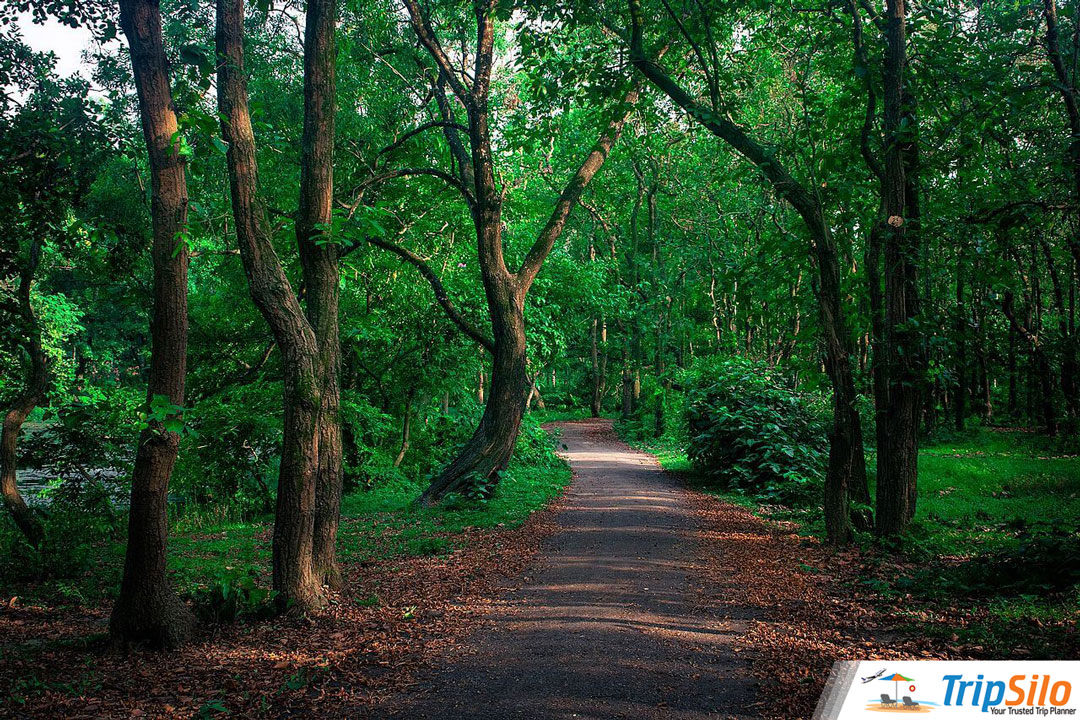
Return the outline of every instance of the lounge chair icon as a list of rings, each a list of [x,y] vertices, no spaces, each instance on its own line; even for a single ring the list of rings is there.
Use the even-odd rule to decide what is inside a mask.
[[[898,702],[885,693],[880,694],[881,702],[882,707],[896,707]]]
[[[911,696],[905,696],[902,698],[903,704],[904,709],[918,709],[920,706],[918,702],[912,701]]]

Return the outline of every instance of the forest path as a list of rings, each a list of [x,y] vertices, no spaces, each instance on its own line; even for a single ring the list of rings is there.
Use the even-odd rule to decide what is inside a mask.
[[[755,697],[747,663],[732,648],[745,628],[746,618],[716,617],[699,599],[694,536],[699,524],[685,491],[648,455],[632,450],[617,439],[608,420],[558,423],[575,481],[556,507],[555,532],[545,541],[531,574],[462,644],[436,660],[434,670],[406,693],[390,699],[375,715],[383,717],[459,720],[469,718],[707,718],[754,717],[746,709]]]

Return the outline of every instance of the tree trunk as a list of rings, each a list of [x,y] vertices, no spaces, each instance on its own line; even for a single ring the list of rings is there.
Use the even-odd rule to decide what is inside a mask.
[[[1040,391],[1039,398],[1040,411],[1047,434],[1054,436],[1057,432],[1057,414],[1055,408],[1053,394],[1053,375],[1049,357],[1038,335],[1033,332],[1016,316],[1014,308],[1014,297],[1012,291],[1005,291],[1002,301],[1002,310],[1014,331],[1028,342],[1033,358]]]
[[[964,431],[967,408],[968,388],[967,380],[968,376],[966,347],[967,349],[967,310],[965,296],[965,279],[963,262],[964,258],[963,247],[957,254],[956,269],[956,316],[955,323],[956,345],[956,370],[957,386],[953,406],[955,430]]]
[[[1010,326],[1008,337],[1008,388],[1007,411],[1010,417],[1015,419],[1018,409],[1017,380],[1016,345],[1016,330]]]
[[[184,163],[173,142],[178,129],[171,92],[157,0],[120,0],[120,22],[129,44],[143,130],[148,152],[152,186],[151,211],[153,230],[152,256],[154,272],[151,329],[151,361],[147,403],[183,407],[188,327],[187,300],[188,247],[185,239],[188,203]],[[143,642],[159,647],[175,647],[188,639],[194,627],[194,616],[175,594],[166,574],[167,514],[168,486],[179,448],[179,435],[166,431],[162,423],[153,419],[140,434],[134,466],[124,569],[120,592],[111,616],[110,633],[115,640]],[[170,413],[170,419],[178,419],[178,413]]]
[[[840,266],[835,243],[825,236],[819,236],[815,243],[820,282],[818,290],[822,329],[825,336],[825,367],[833,389],[833,422],[829,434],[829,456],[823,505],[828,539],[834,545],[846,544],[851,538],[851,498],[868,505],[868,493],[861,423],[856,404],[857,397],[851,365],[851,340],[842,317]]]
[[[622,358],[621,385],[621,416],[624,421],[630,419],[633,415],[634,408],[633,385],[633,376],[630,362],[630,338],[625,332],[625,325],[620,322],[620,327],[624,330]]]
[[[530,387],[526,369],[526,340],[523,308],[524,296],[507,287],[501,292],[489,292],[489,307],[494,335],[494,355],[487,402],[479,426],[455,459],[444,469],[419,498],[419,505],[432,506],[448,494],[462,492],[489,493],[498,481],[497,473],[508,465],[514,450]]]
[[[872,375],[875,416],[875,443],[879,454],[885,443],[886,423],[886,410],[888,402],[888,371],[885,356],[884,302],[881,277],[881,254],[884,230],[879,221],[870,231],[866,253],[866,268],[870,302],[872,345],[871,368]]]
[[[1062,395],[1065,403],[1065,420],[1063,431],[1068,435],[1075,434],[1079,399],[1077,380],[1077,362],[1075,350],[1075,339],[1071,331],[1069,319],[1069,307],[1066,300],[1065,293],[1049,243],[1043,234],[1040,238],[1040,242],[1052,286],[1054,302],[1059,314],[1059,334],[1061,345],[1061,358],[1060,371]]]
[[[493,353],[493,364],[487,402],[480,424],[458,456],[446,467],[417,501],[424,506],[433,504],[448,493],[470,489],[488,493],[498,480],[498,471],[505,468],[513,452],[530,389],[527,373],[524,303],[528,291],[590,181],[604,164],[638,98],[637,85],[629,89],[575,174],[570,179],[557,200],[549,218],[525,256],[517,272],[510,272],[504,261],[502,238],[503,194],[497,185],[491,138],[489,103],[495,43],[495,13],[477,6],[473,70],[470,76],[459,72],[443,48],[426,14],[415,0],[403,0],[415,34],[440,71],[441,82],[447,84],[467,111],[471,158],[455,140],[457,130],[444,133],[460,169],[455,183],[469,205],[476,232],[478,257],[494,339],[488,341],[459,317],[454,322]]]
[[[836,245],[830,234],[819,199],[795,179],[771,151],[748,135],[746,130],[732,121],[718,107],[704,108],[653,60],[644,54],[641,0],[630,0],[631,34],[631,60],[638,70],[694,119],[754,164],[776,190],[800,215],[808,229],[819,272],[819,306],[825,343],[825,366],[833,387],[834,403],[834,420],[830,435],[830,453],[825,495],[825,515],[830,543],[843,544],[851,539],[849,492],[866,483],[861,424],[855,403],[856,395],[851,366],[851,342],[842,310],[841,293],[841,272]]]
[[[601,416],[603,394],[605,389],[606,371],[606,354],[602,357],[600,349],[601,344],[598,338],[598,327],[601,321],[595,318],[591,321],[591,377],[592,381],[591,386],[590,412],[593,419]]]
[[[921,339],[915,323],[919,312],[917,279],[918,241],[919,236],[917,203],[912,180],[914,144],[914,118],[904,80],[906,65],[906,9],[904,0],[888,0],[885,20],[887,47],[884,69],[884,128],[885,139],[883,196],[886,219],[885,246],[885,345],[888,370],[888,400],[884,444],[879,450],[877,493],[877,531],[882,537],[902,534],[914,516],[916,495],[919,419],[924,378],[921,369]]]
[[[342,577],[336,549],[342,491],[342,457],[340,413],[339,260],[340,245],[326,233],[332,222],[336,90],[335,68],[337,0],[308,0],[305,10],[304,77],[304,122],[301,149],[300,197],[296,227],[296,234],[306,290],[307,316],[318,344],[318,373],[321,384],[322,403],[319,414],[319,454],[314,525],[313,556],[314,573],[322,583],[334,589],[341,588]]]
[[[984,422],[989,423],[993,416],[993,410],[985,347],[987,343],[985,320],[983,305],[984,290],[979,289],[973,292],[972,313],[976,329],[976,336],[972,344],[976,355],[977,385],[979,396],[981,416]]]
[[[397,454],[393,463],[393,467],[399,467],[401,464],[409,448],[410,443],[410,439],[412,408],[413,399],[415,395],[415,389],[410,389],[404,407],[402,423],[401,442],[398,454]]]
[[[25,421],[34,408],[42,402],[48,389],[49,377],[48,358],[42,345],[40,327],[31,303],[31,289],[41,256],[41,242],[36,240],[30,246],[27,260],[20,274],[20,283],[17,294],[18,311],[26,334],[24,346],[30,361],[30,369],[25,390],[16,397],[5,412],[0,437],[0,493],[16,525],[34,548],[39,548],[44,539],[42,525],[32,510],[27,506],[18,489],[17,482],[17,452],[18,436]]]
[[[322,393],[319,349],[314,330],[305,315],[276,254],[258,188],[255,142],[251,124],[243,62],[243,0],[219,0],[217,8],[217,53],[222,59],[218,68],[218,97],[223,137],[229,146],[227,157],[230,179],[231,200],[241,258],[252,298],[271,329],[282,354],[284,421],[273,542],[273,583],[279,608],[301,612],[320,606],[323,601],[322,585],[314,567],[314,533]]]

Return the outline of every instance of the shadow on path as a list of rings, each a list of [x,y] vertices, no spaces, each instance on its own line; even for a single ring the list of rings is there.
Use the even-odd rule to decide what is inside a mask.
[[[684,491],[647,455],[629,449],[615,438],[609,421],[593,420],[558,424],[576,480],[558,506],[555,532],[543,545],[534,572],[460,646],[436,661],[434,669],[407,693],[389,699],[374,715],[389,718],[701,718],[754,717],[746,708],[755,698],[747,663],[732,651],[733,643],[744,630],[746,618],[717,617],[699,605],[693,566],[697,560],[692,536],[698,525]]]

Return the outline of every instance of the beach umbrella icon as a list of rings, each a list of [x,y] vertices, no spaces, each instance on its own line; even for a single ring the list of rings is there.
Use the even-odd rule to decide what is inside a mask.
[[[909,682],[913,679],[904,676],[898,673],[896,673],[891,676],[879,678],[883,681],[894,681],[894,698],[898,698],[898,683],[901,681]]]

